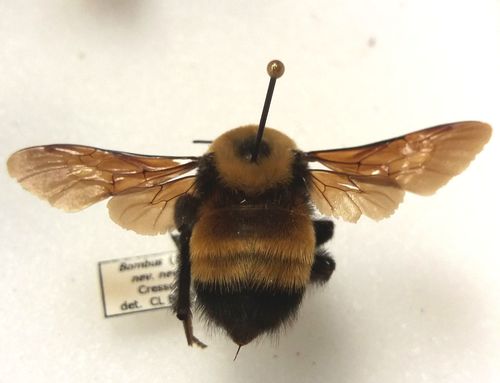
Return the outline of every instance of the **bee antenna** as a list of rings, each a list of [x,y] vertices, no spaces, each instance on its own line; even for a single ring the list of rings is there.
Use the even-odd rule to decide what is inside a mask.
[[[236,360],[240,350],[242,346],[243,345],[239,345],[239,346],[236,353],[234,358],[233,361],[234,361]]]
[[[196,139],[198,140],[193,140],[192,143],[197,144],[211,144],[212,142],[212,140],[206,140]]]
[[[270,77],[269,83],[266,96],[257,134],[254,148],[251,159],[251,162],[255,162],[257,159],[259,147],[261,142],[267,118],[275,85],[277,79],[283,75],[285,69],[284,64],[278,60],[274,60],[269,62],[267,66],[267,71]]]

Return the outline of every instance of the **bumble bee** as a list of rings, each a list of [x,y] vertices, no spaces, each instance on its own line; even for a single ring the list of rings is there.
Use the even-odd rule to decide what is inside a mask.
[[[59,208],[69,211],[78,211],[109,197],[108,210],[113,221],[125,228],[146,235],[162,234],[177,229],[179,255],[174,312],[183,323],[188,345],[205,345],[193,335],[191,316],[191,287],[196,293],[196,304],[202,315],[210,322],[223,329],[240,348],[262,334],[276,331],[295,317],[308,284],[328,282],[335,268],[334,260],[323,246],[334,234],[333,220],[319,217],[318,213],[355,222],[363,215],[376,220],[390,216],[401,202],[406,191],[422,195],[430,195],[465,168],[491,137],[491,128],[488,124],[472,121],[444,124],[364,146],[350,148],[304,152],[299,149],[291,138],[274,129],[264,128],[276,80],[284,73],[283,64],[276,60],[268,64],[270,82],[259,126],[251,125],[230,130],[213,141],[202,157],[147,156],[77,145],[51,145],[26,148],[15,153],[8,159],[8,171],[25,188]]]

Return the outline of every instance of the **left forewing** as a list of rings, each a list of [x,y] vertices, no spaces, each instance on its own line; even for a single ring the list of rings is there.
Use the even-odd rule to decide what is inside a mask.
[[[113,220],[125,228],[134,230],[142,234],[154,234],[161,233],[173,228],[173,208],[176,198],[192,189],[194,177],[177,178],[185,173],[196,168],[198,159],[192,157],[180,158],[161,156],[149,156],[101,149],[78,145],[59,144],[55,145],[40,146],[23,149],[13,154],[8,160],[7,166],[10,173],[24,188],[48,202],[55,207],[70,211],[78,211],[109,197],[113,197],[109,203],[110,213]],[[189,161],[182,163],[178,159],[184,159]]]

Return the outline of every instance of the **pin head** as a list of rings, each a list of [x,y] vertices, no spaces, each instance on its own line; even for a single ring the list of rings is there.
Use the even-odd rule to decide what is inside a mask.
[[[285,69],[284,65],[281,61],[277,60],[272,60],[267,66],[267,72],[271,78],[272,78],[276,79],[281,77],[284,73]]]

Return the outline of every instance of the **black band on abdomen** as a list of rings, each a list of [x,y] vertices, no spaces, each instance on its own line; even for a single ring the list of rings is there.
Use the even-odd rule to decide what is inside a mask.
[[[245,345],[263,333],[277,331],[280,327],[294,319],[303,296],[304,290],[296,291],[287,291],[272,289],[241,287],[236,290],[218,288],[201,283],[194,283],[197,296],[197,306],[207,319],[224,328],[235,343]]]

